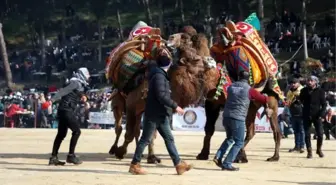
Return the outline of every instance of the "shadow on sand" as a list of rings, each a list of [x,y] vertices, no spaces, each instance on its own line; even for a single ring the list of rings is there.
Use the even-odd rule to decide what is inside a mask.
[[[72,168],[70,169],[66,169],[66,166],[62,166],[64,167],[50,168],[46,169],[28,168],[17,168],[9,167],[5,169],[10,170],[28,171],[45,172],[72,172],[87,173],[91,173],[108,174],[123,174],[127,175],[129,174],[128,172],[116,171],[108,170],[104,170],[80,169],[76,169]]]
[[[285,183],[289,183],[301,185],[335,185],[335,183],[327,182],[297,182],[285,181],[271,180],[273,181],[269,181],[272,182]]]

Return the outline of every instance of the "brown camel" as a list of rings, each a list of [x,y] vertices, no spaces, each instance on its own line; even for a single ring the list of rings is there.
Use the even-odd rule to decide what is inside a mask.
[[[122,159],[127,152],[127,148],[134,138],[138,139],[140,134],[140,126],[141,116],[144,110],[147,87],[147,81],[145,78],[138,87],[130,91],[129,91],[127,95],[123,95],[122,90],[120,90],[114,94],[112,98],[114,103],[112,103],[114,113],[116,121],[116,125],[115,129],[117,136],[115,142],[108,153],[115,154],[117,158]],[[171,76],[172,98],[182,107],[198,103],[203,91],[203,79],[201,78],[204,71],[204,67],[202,58],[196,54],[196,50],[186,47],[181,51],[180,60],[175,62],[169,71],[169,76]],[[122,132],[121,127],[121,118],[124,110],[126,110],[126,126],[125,141],[121,147],[117,147],[118,141]],[[153,144],[153,140],[149,146],[149,152],[147,160],[148,163],[155,163],[161,161],[154,155]],[[160,51],[152,52],[157,56],[163,53],[167,53],[165,46],[161,45]],[[151,39],[151,37],[146,37],[146,39]],[[155,60],[155,55],[151,58]],[[148,45],[144,44],[146,48]],[[110,67],[108,71],[111,71]],[[183,97],[181,98],[182,93]]]
[[[251,56],[250,50],[245,49],[244,45],[240,42],[241,35],[234,35],[230,32],[232,27],[228,28],[224,27],[218,31],[218,41],[211,49],[213,55],[216,61],[224,65],[228,68],[230,65],[235,64],[240,61],[246,61],[246,56]],[[259,80],[259,84],[255,83],[256,76],[253,76],[250,82],[252,86],[263,93],[268,95],[269,99],[268,103],[268,107],[272,109],[273,113],[269,115],[275,143],[275,148],[274,155],[266,161],[279,161],[279,150],[281,137],[281,133],[278,124],[277,117],[279,94],[279,88],[275,91],[274,85],[277,84],[276,79],[268,77],[270,76],[264,70],[264,74],[259,71],[258,75],[262,75],[263,79]],[[216,88],[209,91],[205,105],[206,115],[207,119],[205,127],[205,136],[203,142],[203,147],[200,153],[197,157],[198,160],[208,160],[210,151],[210,146],[211,138],[215,130],[215,124],[220,112],[220,108],[225,104],[226,99],[225,90],[219,91],[221,93],[214,98],[213,98],[216,94]],[[246,119],[246,129],[247,129],[244,146],[238,155],[235,162],[241,162],[246,163],[248,162],[247,157],[244,149],[255,134],[255,119],[257,112],[261,105],[251,102]],[[238,68],[230,68],[233,73],[229,73],[231,80],[236,80]],[[267,68],[260,63],[257,69],[262,70]],[[252,56],[248,62],[254,62]],[[217,83],[221,77],[217,76]],[[217,93],[218,95],[218,89],[223,87],[217,87]],[[238,33],[236,29],[234,33]],[[252,74],[256,73],[252,70]]]

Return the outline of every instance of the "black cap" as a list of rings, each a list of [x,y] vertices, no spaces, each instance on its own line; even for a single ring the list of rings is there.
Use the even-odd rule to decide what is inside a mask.
[[[290,83],[300,83],[300,80],[297,78],[292,78],[290,81]]]
[[[245,71],[240,71],[239,74],[239,80],[249,80],[249,76],[250,76],[249,72]]]
[[[171,62],[172,61],[168,58],[170,57],[164,56],[159,56],[157,59],[157,63],[158,67],[166,67],[170,66]]]

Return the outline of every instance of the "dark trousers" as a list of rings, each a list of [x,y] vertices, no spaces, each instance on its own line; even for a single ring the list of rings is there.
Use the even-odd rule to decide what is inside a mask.
[[[174,164],[174,166],[178,165],[180,162],[180,158],[178,153],[174,142],[174,138],[171,131],[170,124],[170,117],[166,116],[166,117],[159,119],[147,119],[145,116],[143,123],[143,131],[140,139],[137,146],[133,157],[132,164],[136,164],[140,162],[141,158],[146,146],[149,145],[149,144],[153,137],[153,135],[156,129],[157,129],[159,133],[162,137],[164,141],[169,154]]]
[[[80,135],[81,134],[80,125],[76,119],[74,119],[74,113],[73,111],[69,111],[59,110],[58,113],[58,122],[59,120],[58,128],[58,132],[54,141],[53,149],[52,150],[52,154],[53,156],[57,156],[60,146],[64,138],[66,137],[68,128],[72,131],[72,135],[70,143],[69,152],[69,154],[74,154],[76,145]]]
[[[305,141],[307,149],[310,148],[311,148],[311,135],[310,130],[313,123],[315,128],[317,140],[317,150],[320,150],[322,146],[323,142],[323,125],[322,121],[318,118],[313,118],[315,119],[304,119],[303,123],[304,123]]]

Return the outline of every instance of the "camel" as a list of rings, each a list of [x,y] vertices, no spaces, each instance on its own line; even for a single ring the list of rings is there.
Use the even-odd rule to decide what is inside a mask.
[[[122,88],[117,90],[112,97],[112,105],[114,114],[116,121],[116,125],[115,129],[116,135],[116,139],[109,152],[110,154],[114,154],[119,159],[123,159],[125,154],[127,153],[127,148],[134,138],[138,140],[140,133],[140,123],[142,114],[144,111],[147,88],[147,81],[145,77],[140,84],[132,90],[128,90],[127,95]],[[186,46],[180,53],[179,60],[175,61],[168,73],[171,77],[172,97],[181,107],[185,107],[189,105],[198,103],[203,92],[204,86],[202,76],[204,72],[204,62],[200,56],[196,55],[196,50]],[[156,39],[155,42],[163,42],[157,28],[155,32],[155,37],[151,36],[150,33],[146,37],[142,37],[142,41],[146,42],[144,50],[151,50],[150,45],[152,37]],[[122,132],[121,123],[121,118],[125,109],[126,111],[126,127],[125,140],[122,146],[118,147],[118,141]],[[160,162],[160,159],[155,156],[153,148],[154,142],[152,141],[148,149],[147,163],[155,163]],[[155,60],[156,57],[163,54],[170,56],[170,53],[163,43],[158,50],[150,53],[150,59]],[[108,76],[114,75],[112,74],[113,68],[108,66]],[[119,60],[111,58],[110,65],[111,63]],[[109,78],[113,81],[115,79]],[[123,53],[120,57],[123,57]]]
[[[228,71],[223,69],[222,75],[216,76],[217,77],[216,81],[219,82],[217,88],[210,90],[205,103],[205,108],[207,120],[205,127],[205,136],[203,140],[203,148],[196,158],[199,160],[208,160],[210,151],[211,138],[214,134],[216,121],[219,115],[220,109],[225,103],[226,99],[225,83],[219,83],[226,80],[225,73],[228,73],[231,80],[233,81],[237,80],[237,75],[239,70],[248,70],[253,72],[249,83],[256,89],[261,92],[268,95],[269,101],[267,106],[273,110],[273,114],[269,115],[270,121],[275,143],[275,148],[274,155],[266,160],[269,161],[279,161],[279,150],[281,138],[281,133],[278,124],[277,118],[278,104],[278,100],[283,98],[281,91],[274,76],[277,71],[274,71],[274,62],[276,62],[270,53],[266,45],[259,40],[255,40],[263,47],[258,49],[249,39],[259,37],[256,31],[251,28],[251,26],[243,22],[238,23],[237,25],[230,21],[228,21],[224,27],[218,29],[218,39],[216,44],[211,49],[212,54],[217,63],[226,67]],[[262,106],[254,102],[251,102],[246,119],[246,129],[247,129],[244,146],[239,153],[235,161],[238,162],[247,163],[248,161],[245,150],[247,145],[255,135],[255,126],[254,122],[256,117],[257,111]],[[238,62],[240,61],[249,63],[250,67],[239,69]],[[267,65],[261,56],[266,54],[272,62]],[[245,35],[243,31],[247,26],[253,35],[249,37]],[[261,49],[264,54],[258,53]],[[229,79],[227,79],[227,83],[229,83]]]

